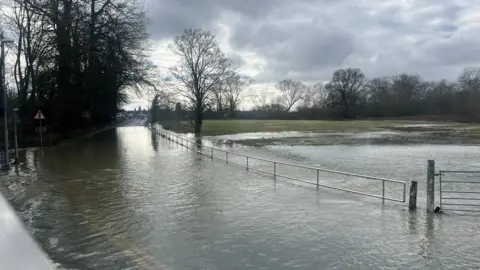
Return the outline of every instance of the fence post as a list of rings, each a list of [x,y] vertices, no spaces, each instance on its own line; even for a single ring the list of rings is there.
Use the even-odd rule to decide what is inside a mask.
[[[385,180],[382,180],[382,203],[385,203]]]
[[[319,186],[319,171],[317,168],[316,173],[316,178],[317,184],[316,185],[318,190]]]
[[[249,170],[249,159],[247,155],[246,160],[246,169]]]
[[[428,160],[427,171],[427,212],[431,212],[430,213],[434,212],[434,192],[435,172],[435,161],[433,160]]]
[[[228,152],[224,152],[226,153],[226,164],[228,164]]]
[[[417,205],[417,185],[418,187],[417,181],[412,181],[411,183],[410,190],[409,205],[409,209],[411,210],[416,209]]]
[[[276,181],[276,164],[278,163],[274,162],[273,161],[274,165],[274,178]]]
[[[214,155],[213,157],[213,152],[214,152],[213,148],[211,148],[211,159],[213,159]]]
[[[443,209],[442,202],[442,171],[439,171],[439,202],[440,210]]]

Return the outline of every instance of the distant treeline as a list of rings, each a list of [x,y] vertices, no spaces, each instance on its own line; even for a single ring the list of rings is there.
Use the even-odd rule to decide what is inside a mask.
[[[445,80],[437,81],[425,81],[419,75],[403,74],[395,76],[366,79],[360,69],[351,68],[336,70],[330,82],[324,85],[320,83],[310,86],[294,80],[283,80],[277,84],[278,95],[273,97],[265,91],[255,96],[243,96],[242,102],[249,100],[255,107],[247,111],[231,110],[226,103],[223,107],[215,105],[219,102],[213,98],[203,115],[205,119],[295,119],[314,120],[337,119],[392,118],[423,118],[439,120],[472,121],[480,121],[480,68],[467,68],[462,72],[457,81],[451,82]],[[177,102],[174,106],[162,102],[160,95],[156,102],[163,105],[157,107],[157,120],[166,120],[170,119],[183,120],[191,119],[193,112],[189,110],[184,110],[182,104]]]

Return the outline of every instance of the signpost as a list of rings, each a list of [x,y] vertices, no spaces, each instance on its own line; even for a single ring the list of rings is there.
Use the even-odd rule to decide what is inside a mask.
[[[42,120],[46,119],[40,110],[39,110],[35,116],[34,119],[39,120],[40,132],[40,146],[43,147],[43,139],[42,135],[43,131],[42,126]]]

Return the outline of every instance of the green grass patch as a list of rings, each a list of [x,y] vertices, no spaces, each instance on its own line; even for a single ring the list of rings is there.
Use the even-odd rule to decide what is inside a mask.
[[[205,120],[202,127],[202,135],[219,135],[245,133],[258,132],[279,132],[284,131],[315,132],[320,133],[327,132],[358,132],[375,131],[393,129],[397,126],[402,125],[428,123],[424,121],[405,121],[373,120],[330,121],[286,120]],[[187,122],[163,122],[161,123],[165,128],[182,133],[189,133],[193,132],[193,127]]]

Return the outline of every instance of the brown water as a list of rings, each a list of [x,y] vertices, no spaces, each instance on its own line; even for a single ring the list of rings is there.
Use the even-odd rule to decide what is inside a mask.
[[[18,172],[3,177],[2,189],[49,255],[66,269],[479,269],[480,259],[477,255],[480,246],[479,217],[466,215],[425,215],[423,209],[410,213],[402,203],[383,204],[376,200],[279,181],[274,182],[272,178],[213,161],[152,134],[148,129],[141,127],[126,127],[104,132],[78,143],[56,148],[26,152],[22,158],[25,162]],[[445,158],[441,165],[476,165],[480,152],[475,146],[442,145],[437,148],[428,146],[344,146],[339,145],[322,148],[291,148],[285,147],[243,148],[236,150],[310,164],[320,163],[333,168],[385,176],[404,176],[403,179],[422,178],[426,158]]]

